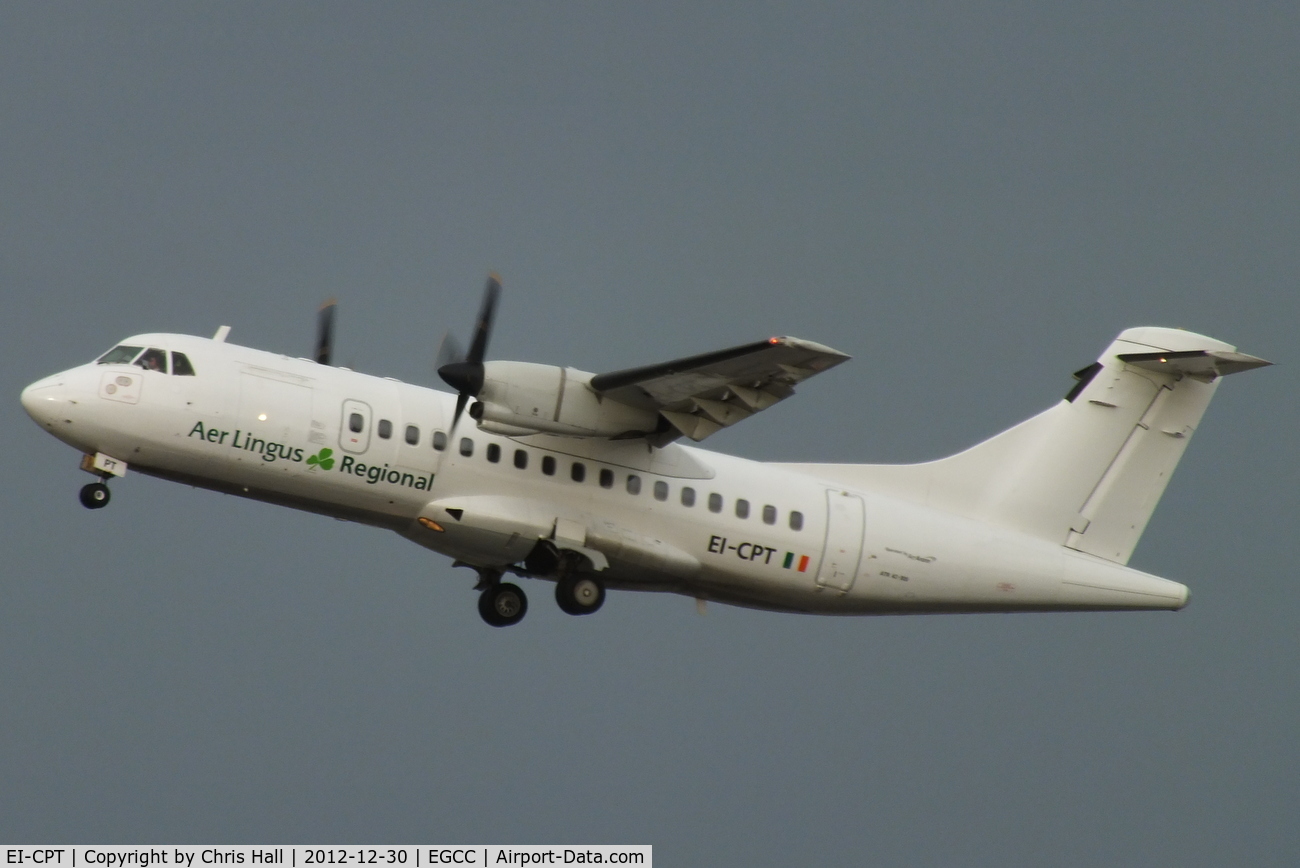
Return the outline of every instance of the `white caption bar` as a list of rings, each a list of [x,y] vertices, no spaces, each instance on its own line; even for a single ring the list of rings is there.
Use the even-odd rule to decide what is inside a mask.
[[[652,866],[652,845],[470,845],[264,846],[242,845],[206,846],[195,845],[101,846],[0,845],[4,860],[0,867],[43,868],[152,868],[156,866],[178,866],[182,868],[204,868],[208,866],[242,866],[246,868],[297,868],[323,866],[399,866],[411,868],[446,865],[474,866],[611,865]]]

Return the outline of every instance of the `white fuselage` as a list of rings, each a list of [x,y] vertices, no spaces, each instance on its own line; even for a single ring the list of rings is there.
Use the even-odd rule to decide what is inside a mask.
[[[807,473],[676,444],[652,449],[643,441],[537,435],[509,438],[483,432],[467,416],[450,432],[455,395],[222,342],[183,335],[139,335],[124,343],[183,352],[193,364],[194,376],[178,376],[124,364],[86,364],[34,383],[22,395],[28,413],[55,436],[84,453],[103,453],[151,475],[391,529],[433,550],[479,567],[517,565],[538,539],[566,540],[609,563],[598,575],[609,588],[660,590],[758,608],[836,614],[982,611],[1181,608],[1187,601],[1186,587],[1057,544],[865,490],[842,489]]]

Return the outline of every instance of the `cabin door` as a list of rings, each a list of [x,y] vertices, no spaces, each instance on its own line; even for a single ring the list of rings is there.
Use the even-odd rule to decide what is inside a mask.
[[[368,404],[356,400],[348,399],[343,402],[340,426],[340,446],[346,452],[354,454],[362,454],[368,449],[373,421],[371,408]]]
[[[827,490],[827,516],[825,545],[816,581],[816,587],[846,592],[851,588],[856,578],[862,553],[865,525],[865,507],[861,497],[837,490]]]

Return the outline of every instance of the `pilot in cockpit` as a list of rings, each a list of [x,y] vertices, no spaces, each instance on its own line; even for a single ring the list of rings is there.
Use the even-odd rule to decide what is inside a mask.
[[[146,370],[168,374],[167,351],[157,348],[147,348],[120,345],[97,359],[97,364],[133,364]],[[194,368],[185,354],[173,351],[172,355],[171,374],[178,376],[195,376]]]
[[[140,355],[135,364],[145,369],[162,373],[166,373],[166,354],[162,349],[150,348]]]

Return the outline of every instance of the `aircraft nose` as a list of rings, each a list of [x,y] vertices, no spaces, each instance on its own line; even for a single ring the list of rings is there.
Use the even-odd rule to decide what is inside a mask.
[[[67,403],[64,380],[58,375],[32,383],[21,392],[21,402],[25,410],[32,419],[43,426],[49,426],[52,420]]]

